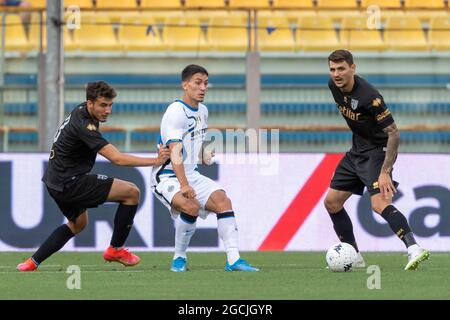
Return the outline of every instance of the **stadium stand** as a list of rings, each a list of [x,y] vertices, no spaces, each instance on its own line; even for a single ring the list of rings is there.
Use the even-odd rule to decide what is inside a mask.
[[[368,54],[384,64],[381,71],[373,70],[364,76],[382,91],[402,131],[402,144],[407,151],[449,151],[450,137],[449,118],[450,112],[449,77],[438,70],[420,71],[420,74],[400,73],[396,67],[401,59],[420,62],[421,57],[436,54],[443,66],[447,65],[444,55],[450,50],[450,21],[447,2],[439,1],[335,1],[284,0],[262,1],[227,1],[167,0],[137,1],[131,0],[118,3],[114,1],[66,0],[65,6],[76,4],[84,9],[81,29],[70,30],[64,28],[65,48],[69,57],[73,53],[80,57],[87,57],[85,70],[79,70],[68,60],[69,70],[65,78],[66,90],[65,112],[69,112],[83,97],[79,95],[85,82],[102,79],[114,85],[120,93],[113,109],[115,114],[102,129],[106,137],[121,148],[130,151],[149,151],[157,141],[160,118],[168,103],[179,95],[179,75],[169,72],[152,75],[153,70],[143,71],[131,67],[128,71],[125,65],[142,55],[141,60],[157,58],[162,64],[171,62],[169,55],[181,53],[178,63],[188,62],[199,52],[212,61],[220,62],[221,58],[241,54],[235,64],[241,64],[248,45],[249,27],[253,21],[245,10],[232,10],[232,8],[257,8],[258,46],[265,64],[265,71],[262,76],[261,125],[265,128],[279,128],[282,150],[341,151],[348,146],[350,137],[329,95],[326,85],[328,78],[325,69],[302,73],[300,66],[319,59],[325,59],[328,52],[336,48],[344,47],[364,55]],[[37,93],[37,75],[28,73],[39,47],[40,13],[34,13],[28,32],[17,13],[5,15],[6,57],[30,57],[13,60],[5,76],[4,100],[0,102],[0,139],[8,150],[24,151],[37,150],[39,113]],[[229,65],[219,63],[210,77],[211,85],[207,103],[211,116],[210,128],[246,128],[246,85],[245,74],[229,70]],[[374,2],[383,8],[380,29],[368,29],[365,8]],[[104,75],[96,62],[121,56],[120,60],[112,60],[121,71]],[[276,73],[279,68],[273,57],[286,55],[290,58],[282,61],[284,72]],[[33,6],[43,8],[45,4],[33,0]],[[287,63],[292,63],[292,70],[286,69]],[[44,49],[46,28],[43,24]],[[219,7],[225,10],[212,10]]]

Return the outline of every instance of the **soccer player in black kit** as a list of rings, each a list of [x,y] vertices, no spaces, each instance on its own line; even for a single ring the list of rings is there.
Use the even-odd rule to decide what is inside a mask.
[[[355,74],[356,66],[353,61],[353,55],[348,50],[336,50],[328,58],[330,77],[328,85],[339,110],[353,133],[351,150],[347,152],[336,168],[330,187],[324,202],[325,207],[331,218],[335,232],[341,241],[351,244],[358,253],[358,260],[355,267],[365,267],[365,263],[358,249],[354,235],[352,223],[343,205],[352,194],[362,195],[366,186],[371,197],[372,209],[387,221],[394,233],[404,242],[408,252],[408,261],[404,270],[415,270],[422,261],[429,258],[429,252],[421,248],[416,242],[406,218],[397,208],[392,205],[392,198],[398,183],[392,180],[392,172],[394,163],[397,157],[400,135],[390,111],[385,104],[383,98],[376,88],[362,78]]]
[[[127,250],[123,246],[131,229],[138,205],[140,191],[133,183],[102,175],[90,174],[98,153],[116,165],[125,166],[152,166],[165,164],[170,155],[168,150],[160,148],[158,158],[148,158],[138,157],[122,153],[106,140],[99,131],[99,122],[105,122],[112,111],[113,100],[116,96],[115,90],[104,81],[88,83],[86,90],[86,101],[75,108],[60,126],[53,140],[48,166],[42,179],[46,186],[48,191],[68,221],[56,229],[30,258],[16,267],[20,271],[32,271],[37,269],[40,263],[59,250],[73,237],[84,229],[88,221],[87,208],[93,208],[107,201],[120,203],[117,210],[114,221],[114,228],[110,245],[103,254],[105,261],[115,261],[127,266],[133,266],[140,262],[140,258]]]

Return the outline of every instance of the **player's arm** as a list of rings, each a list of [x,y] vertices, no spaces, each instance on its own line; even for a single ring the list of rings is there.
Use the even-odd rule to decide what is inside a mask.
[[[182,157],[182,142],[176,141],[178,142],[172,142],[169,144],[170,156],[171,164],[173,169],[180,184],[180,191],[183,196],[187,198],[194,198],[196,195],[194,190],[189,184],[185,173],[183,160]]]
[[[397,157],[399,144],[400,140],[400,133],[394,121],[393,123],[384,128],[383,131],[388,134],[388,138],[385,157],[380,174],[378,181],[381,194],[386,198],[392,197],[393,193],[395,193],[396,189],[393,183],[390,175]]]
[[[141,166],[155,166],[164,164],[168,160],[170,155],[170,151],[166,148],[162,146],[160,147],[158,157],[156,158],[149,158],[139,157],[120,152],[116,147],[111,144],[108,144],[100,149],[98,153],[113,163],[120,166],[140,167]]]

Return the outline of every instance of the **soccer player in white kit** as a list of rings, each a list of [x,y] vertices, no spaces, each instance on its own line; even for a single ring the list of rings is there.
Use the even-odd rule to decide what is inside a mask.
[[[216,182],[198,173],[197,164],[210,164],[214,152],[205,152],[203,147],[207,130],[208,110],[206,106],[202,104],[208,87],[208,73],[206,69],[197,65],[188,65],[182,72],[181,77],[184,93],[181,100],[177,100],[168,106],[162,118],[161,127],[160,143],[170,148],[171,158],[164,165],[154,168],[152,172],[151,187],[154,194],[169,210],[175,222],[175,252],[171,268],[175,272],[182,272],[186,271],[187,258],[186,253],[190,240],[196,229],[196,221],[198,216],[205,219],[209,213],[217,214],[218,233],[224,244],[227,256],[225,271],[259,271],[259,269],[252,266],[240,257],[238,246],[238,230],[232,204],[225,192]]]

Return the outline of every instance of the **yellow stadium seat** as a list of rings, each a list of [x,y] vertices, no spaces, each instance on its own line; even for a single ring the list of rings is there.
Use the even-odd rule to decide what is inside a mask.
[[[187,7],[225,7],[225,1],[223,0],[207,0],[209,1],[201,0],[186,0],[185,5]]]
[[[297,48],[309,51],[313,51],[330,50],[336,48],[339,44],[331,19],[326,17],[316,17],[312,16],[310,17],[306,16],[299,19],[297,34]]]
[[[208,42],[214,50],[223,51],[246,51],[248,46],[248,41],[247,20],[246,15],[236,15],[234,16],[216,16],[211,19],[208,30]]]
[[[292,30],[291,29],[287,18],[279,17],[266,17],[258,19],[258,48],[262,51],[295,51],[295,43]]]
[[[5,47],[6,51],[29,51],[32,47],[27,38],[25,30],[20,17],[18,14],[7,14],[5,18]]]
[[[107,15],[88,15],[84,14],[82,16],[80,29],[73,30],[73,46],[69,46],[70,49],[90,50],[107,51],[120,49],[112,25]]]
[[[271,5],[275,8],[312,8],[313,4],[312,0],[273,0],[273,5]]]
[[[424,33],[422,29],[421,23],[419,19],[414,17],[391,17],[387,19],[384,36],[386,43],[390,49],[399,50],[423,50],[427,49],[427,44]]]
[[[430,44],[432,49],[437,50],[441,50],[450,51],[450,17],[437,17],[432,19],[430,26],[429,38]]]
[[[229,0],[229,7],[232,8],[269,8],[269,0]]]
[[[177,8],[181,7],[181,3],[180,0],[141,0],[141,7],[146,8]]]
[[[45,8],[46,6],[46,0],[27,0],[27,2],[31,4],[32,7],[37,8]]]
[[[163,32],[163,43],[167,50],[192,51],[205,50],[207,47],[205,34],[202,30],[200,22],[197,18],[187,17],[171,17],[166,20]]]
[[[93,4],[91,0],[64,0],[64,6],[67,7],[72,6],[70,5],[75,5],[81,8],[93,8]]]
[[[365,8],[372,5],[376,5],[380,7],[381,8],[400,8],[401,6],[401,1],[399,0],[361,0],[361,7]]]
[[[421,0],[404,0],[405,7],[406,9],[429,8],[444,8],[444,0],[425,0],[427,1]]]
[[[340,1],[332,0],[318,0],[317,3],[317,7],[321,9],[324,8],[356,8],[357,4],[356,0],[338,0]]]
[[[119,42],[123,50],[128,51],[155,51],[164,49],[155,19],[151,16],[141,16],[133,18],[129,17],[121,20],[121,25],[119,31]]]
[[[119,0],[121,1],[113,0],[96,0],[96,7],[99,8],[136,8],[137,6],[136,0]]]
[[[367,25],[367,17],[345,17],[342,23],[342,28],[340,32],[341,44],[350,50],[373,51],[380,51],[385,50],[386,46],[381,37],[380,31],[376,29],[369,29]]]

